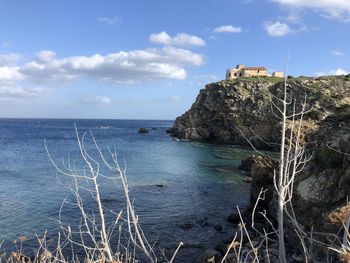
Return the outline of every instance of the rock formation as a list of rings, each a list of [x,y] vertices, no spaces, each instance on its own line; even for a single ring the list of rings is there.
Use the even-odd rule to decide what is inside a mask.
[[[172,136],[182,139],[205,141],[214,141],[230,143],[238,145],[249,145],[248,140],[256,147],[262,149],[274,149],[274,144],[280,140],[280,121],[275,115],[272,109],[269,92],[275,96],[281,97],[284,82],[279,78],[243,78],[234,80],[217,82],[206,85],[205,89],[201,90],[190,110],[176,119],[174,125],[170,131]],[[319,123],[327,117],[334,114],[342,108],[350,104],[350,85],[349,76],[342,77],[294,78],[288,79],[288,89],[292,91],[293,98],[300,102],[306,98],[308,102],[307,107],[310,111],[306,114],[303,126],[304,137],[318,128]]]
[[[350,212],[350,206],[345,205],[350,196],[350,105],[346,109],[326,118],[319,126],[318,130],[308,136],[308,153],[314,155],[303,171],[296,184],[294,204],[299,215],[304,224],[311,225],[322,231],[338,231],[342,224],[339,212],[344,211]]]

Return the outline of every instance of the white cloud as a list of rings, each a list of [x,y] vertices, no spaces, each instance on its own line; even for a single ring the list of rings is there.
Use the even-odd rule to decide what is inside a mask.
[[[21,58],[20,54],[14,53],[9,53],[7,54],[0,54],[0,66],[8,66],[15,65],[20,58]]]
[[[318,72],[317,71],[316,76],[320,76],[335,75],[345,75],[349,74],[349,72],[341,68],[339,68],[335,70],[331,70],[327,72]]]
[[[100,104],[104,104],[108,105],[112,103],[112,99],[108,97],[104,96],[95,96],[91,97],[87,97],[83,100],[88,103]]]
[[[350,1],[348,0],[291,0],[272,0],[286,7],[295,9],[295,8],[299,9],[303,9],[305,8],[314,10],[320,12],[324,15],[328,17],[337,19],[345,21],[350,21]]]
[[[266,22],[264,26],[265,28],[265,29],[270,36],[275,37],[284,36],[289,34],[293,32],[292,31],[290,27],[286,24],[278,21],[274,23],[270,22]]]
[[[190,65],[196,66],[200,66],[204,64],[204,56],[193,52],[189,50],[179,48],[171,47],[164,47],[161,52],[163,57],[163,60],[167,61],[169,63],[173,63],[179,65],[187,64]]]
[[[217,27],[212,30],[216,33],[238,33],[242,32],[242,28],[240,27],[236,27],[232,25],[226,25],[218,27]]]
[[[20,69],[17,67],[2,66],[1,68],[0,66],[0,85],[5,85],[3,84],[15,82],[23,79],[24,77],[18,70]]]
[[[168,46],[161,48],[153,48],[141,50],[123,51],[103,55],[97,54],[89,56],[76,56],[61,58],[57,58],[55,52],[48,50],[41,51],[35,55],[34,60],[30,61],[23,65],[14,67],[0,67],[0,81],[15,82],[21,80],[25,80],[34,83],[57,84],[81,78],[88,78],[108,81],[115,83],[134,83],[141,80],[166,79],[185,79],[187,75],[184,67],[191,66],[199,66],[204,64],[205,59],[203,55],[195,53],[189,50]]]
[[[346,55],[342,52],[337,50],[332,50],[328,51],[333,55],[335,56],[342,57]]]
[[[185,33],[178,33],[176,36],[172,37],[166,32],[163,31],[157,34],[151,34],[149,37],[149,41],[153,43],[166,45],[179,46],[205,46],[206,44],[204,40],[198,37],[193,35],[189,35]]]
[[[112,17],[100,17],[97,19],[101,22],[111,25],[121,24],[123,22],[122,18],[118,17],[119,16],[116,16]]]
[[[36,61],[45,63],[48,62],[53,61],[55,59],[56,55],[56,53],[50,50],[43,50],[39,52],[36,55]]]
[[[165,44],[169,45],[172,41],[172,38],[165,32],[163,31],[157,34],[151,34],[149,37],[149,41],[153,43],[161,44]]]
[[[118,84],[131,84],[144,80],[169,79],[185,79],[187,75],[185,68],[191,66],[200,66],[204,64],[206,58],[201,54],[196,53],[189,50],[168,45],[160,48],[151,48],[139,50],[123,51],[106,54],[107,55],[96,54],[88,56],[74,56],[59,58],[56,53],[50,50],[43,50],[37,53],[32,60],[20,65],[20,55],[13,53],[0,55],[0,86],[17,86],[21,83],[32,84],[41,84],[49,87],[72,81],[79,79],[89,79],[100,80]],[[170,39],[170,42],[181,45],[189,44],[194,45],[201,45],[200,41],[194,36],[190,36],[182,33]],[[158,39],[162,39],[162,34],[159,34]]]

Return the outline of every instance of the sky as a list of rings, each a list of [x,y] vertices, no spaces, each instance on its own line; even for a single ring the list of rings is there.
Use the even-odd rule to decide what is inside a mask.
[[[189,109],[201,89],[208,83],[224,79],[226,69],[241,64],[252,66],[265,66],[272,72],[278,70],[283,71],[289,53],[288,75],[299,76],[316,76],[334,74],[348,74],[350,70],[350,0],[156,0],[4,0],[0,0],[0,118],[81,118],[104,119],[174,119]]]

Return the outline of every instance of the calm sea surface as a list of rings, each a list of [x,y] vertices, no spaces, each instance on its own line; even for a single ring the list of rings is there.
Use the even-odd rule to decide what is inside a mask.
[[[57,173],[46,153],[44,139],[53,158],[61,168],[67,165],[67,160],[75,161],[78,168],[82,164],[73,123],[76,123],[80,134],[91,131],[104,152],[108,155],[108,147],[116,150],[121,161],[127,164],[127,176],[131,189],[130,194],[134,201],[137,212],[146,235],[152,242],[158,237],[158,246],[165,248],[174,248],[181,240],[188,246],[179,253],[178,262],[191,262],[205,248],[215,245],[215,242],[233,234],[235,229],[226,222],[227,216],[235,210],[235,206],[246,207],[249,200],[249,185],[241,181],[244,175],[236,168],[241,159],[249,154],[249,151],[225,145],[217,145],[175,140],[166,134],[166,129],[172,126],[173,121],[105,120],[57,120],[35,119],[0,119],[0,243],[9,244],[20,235],[26,235],[28,244],[34,244],[35,233],[42,234],[46,229],[50,235],[58,231],[57,225],[58,213],[64,197],[70,198],[70,181]],[[121,190],[117,183],[101,182],[103,202],[107,208],[116,211],[124,208]],[[67,205],[62,214],[66,222],[76,222],[80,217],[79,211]],[[86,144],[92,155],[97,154],[88,138]],[[139,127],[148,128],[150,132],[146,134],[138,134]],[[213,227],[219,225],[223,228],[220,232]],[[92,202],[87,194],[87,206]]]

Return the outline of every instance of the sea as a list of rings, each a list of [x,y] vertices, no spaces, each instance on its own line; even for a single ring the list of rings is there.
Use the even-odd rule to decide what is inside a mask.
[[[195,262],[205,249],[214,247],[216,243],[232,236],[237,229],[226,221],[228,216],[238,208],[243,209],[248,206],[250,185],[243,181],[245,174],[237,168],[241,160],[251,154],[251,150],[228,145],[180,140],[171,137],[165,131],[174,124],[172,120],[107,120],[53,119],[0,119],[0,245],[10,251],[16,246],[14,240],[24,236],[26,240],[24,244],[30,251],[38,246],[36,239],[45,233],[53,238],[60,230],[59,220],[73,228],[78,226],[81,216],[80,210],[76,206],[67,204],[62,206],[64,200],[75,201],[72,192],[75,183],[69,176],[62,174],[59,170],[83,175],[88,172],[87,166],[82,157],[78,142],[78,136],[90,157],[99,162],[100,172],[106,177],[101,177],[101,196],[106,212],[112,215],[106,217],[109,225],[115,218],[114,212],[125,211],[125,200],[119,179],[109,180],[107,176],[116,176],[105,167],[96,148],[97,144],[108,163],[112,161],[111,154],[116,153],[120,165],[126,172],[131,198],[146,238],[157,248],[172,251],[181,241],[185,244],[178,254],[175,262]],[[82,197],[87,208],[93,207],[94,199],[82,190]],[[150,133],[138,133],[139,128],[147,128]]]

